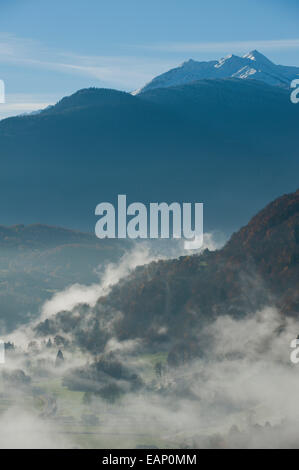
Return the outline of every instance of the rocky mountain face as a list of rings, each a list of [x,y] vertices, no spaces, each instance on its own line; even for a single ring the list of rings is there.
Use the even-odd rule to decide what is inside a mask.
[[[207,250],[202,254],[182,257],[168,261],[160,261],[138,268],[128,277],[118,283],[107,297],[100,298],[94,308],[85,305],[79,306],[74,312],[64,311],[39,324],[36,329],[36,335],[44,337],[58,334],[72,336],[74,344],[95,354],[102,352],[111,336],[120,340],[143,340],[146,349],[155,350],[165,350],[175,359],[179,354],[187,358],[198,353],[203,345],[199,344],[200,331],[203,326],[221,315],[230,315],[236,318],[241,318],[268,306],[278,308],[282,315],[299,315],[298,290],[298,273],[299,191],[280,197],[255,216],[248,225],[233,235],[225,247],[219,251],[211,252]]]
[[[244,79],[253,79],[261,81],[273,86],[278,86],[286,88],[290,88],[291,81],[299,77],[299,67],[284,66],[275,64],[262,54],[255,49],[242,57],[231,54],[217,61],[200,62],[191,59],[185,62],[180,66],[158,76],[142,88],[133,93],[137,94],[157,88],[162,88],[187,84],[197,80],[208,79],[235,78]]]

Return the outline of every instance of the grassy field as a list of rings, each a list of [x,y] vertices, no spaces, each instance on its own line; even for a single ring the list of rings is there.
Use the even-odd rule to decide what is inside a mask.
[[[5,390],[1,390],[0,383],[0,413],[4,412],[13,406],[16,405],[53,425],[56,434],[60,434],[67,438],[72,447],[85,448],[123,448],[150,447],[165,448],[173,446],[166,437],[170,430],[165,430],[165,437],[157,434],[154,422],[150,417],[145,415],[142,403],[140,408],[128,411],[123,405],[122,399],[114,404],[110,404],[98,398],[93,399],[91,403],[84,401],[84,391],[73,391],[64,386],[62,377],[39,377],[33,373],[33,379],[30,385],[21,393],[12,398],[5,394]],[[140,372],[145,383],[149,384],[158,380],[155,368],[159,362],[165,368],[167,359],[167,355],[161,351],[154,354],[140,356],[137,362],[140,363]],[[90,417],[96,417],[99,423],[89,422]]]

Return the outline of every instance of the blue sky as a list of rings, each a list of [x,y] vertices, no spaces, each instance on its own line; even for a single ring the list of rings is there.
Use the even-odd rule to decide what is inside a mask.
[[[242,55],[252,49],[258,49],[276,63],[299,66],[299,0],[183,0],[138,0],[0,0],[0,78],[6,82],[6,104],[0,106],[0,117],[34,110],[55,102],[63,96],[84,87],[94,86],[116,88],[131,91],[141,86],[155,76],[190,58],[201,60],[217,59],[231,53]]]

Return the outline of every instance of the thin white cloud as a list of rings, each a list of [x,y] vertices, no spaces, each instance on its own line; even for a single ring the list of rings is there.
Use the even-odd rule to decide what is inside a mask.
[[[27,94],[7,94],[5,104],[0,104],[0,120],[9,117],[38,111],[43,109],[53,104],[58,100],[58,96],[54,95]]]
[[[30,40],[26,40],[7,34],[0,33],[0,63],[12,64],[24,67],[33,67],[73,74],[78,74],[99,80],[99,86],[105,86],[108,84],[130,90],[142,85],[167,67],[171,67],[175,65],[173,62],[165,63],[165,60],[140,56],[96,56],[81,55],[66,51],[57,51],[46,48],[37,42]]]
[[[69,73],[78,73],[99,80],[100,82],[122,87],[130,90],[132,88],[146,82],[152,78],[153,69],[160,73],[162,65],[161,63],[150,64],[140,63],[140,59],[129,57],[124,60],[120,57],[90,57],[88,62],[85,58],[77,57],[73,57],[74,63],[62,62],[49,63],[41,62],[41,66]]]
[[[142,49],[154,51],[167,52],[221,52],[226,51],[231,52],[243,50],[247,51],[255,49],[280,50],[284,49],[299,49],[299,38],[293,38],[295,39],[273,40],[261,40],[243,41],[221,42],[173,42],[165,43],[134,46]]]
[[[52,103],[36,103],[25,102],[21,103],[13,103],[9,104],[1,105],[0,112],[0,120],[4,119],[8,117],[13,116],[25,114],[41,110],[49,106]]]
[[[22,57],[22,55],[28,55],[31,50],[32,52],[37,49],[37,43],[31,39],[25,38],[20,38],[12,34],[0,32],[0,60],[8,59],[16,57]]]

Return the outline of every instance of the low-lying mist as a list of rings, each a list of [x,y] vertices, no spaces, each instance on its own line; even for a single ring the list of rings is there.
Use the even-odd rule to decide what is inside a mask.
[[[39,320],[17,330],[6,338],[6,363],[1,368],[0,447],[5,448],[82,448],[92,447],[105,448],[128,447],[255,448],[298,447],[299,411],[297,400],[299,389],[297,366],[290,361],[290,344],[299,332],[299,322],[292,318],[285,318],[272,304],[258,311],[248,312],[241,318],[236,318],[227,313],[202,324],[198,322],[192,335],[199,351],[193,358],[182,356],[179,362],[174,365],[158,342],[150,345],[142,338],[121,339],[115,326],[124,312],[110,313],[109,308],[90,330],[100,344],[98,353],[83,347],[76,340],[72,328],[42,337],[36,334],[37,323],[71,313],[71,321],[85,314],[82,305],[86,307],[86,334],[91,334],[89,327],[93,320],[90,313],[100,297],[106,296],[114,285],[129,274],[134,268],[158,259],[173,257],[176,253],[153,252],[148,244],[137,244],[136,249],[124,256],[118,265],[110,264],[100,274],[100,283],[90,286],[74,285],[59,293],[43,305]],[[157,325],[157,336],[167,335],[168,325]],[[210,250],[217,248],[209,234],[205,239]],[[178,255],[187,254],[181,245]]]

